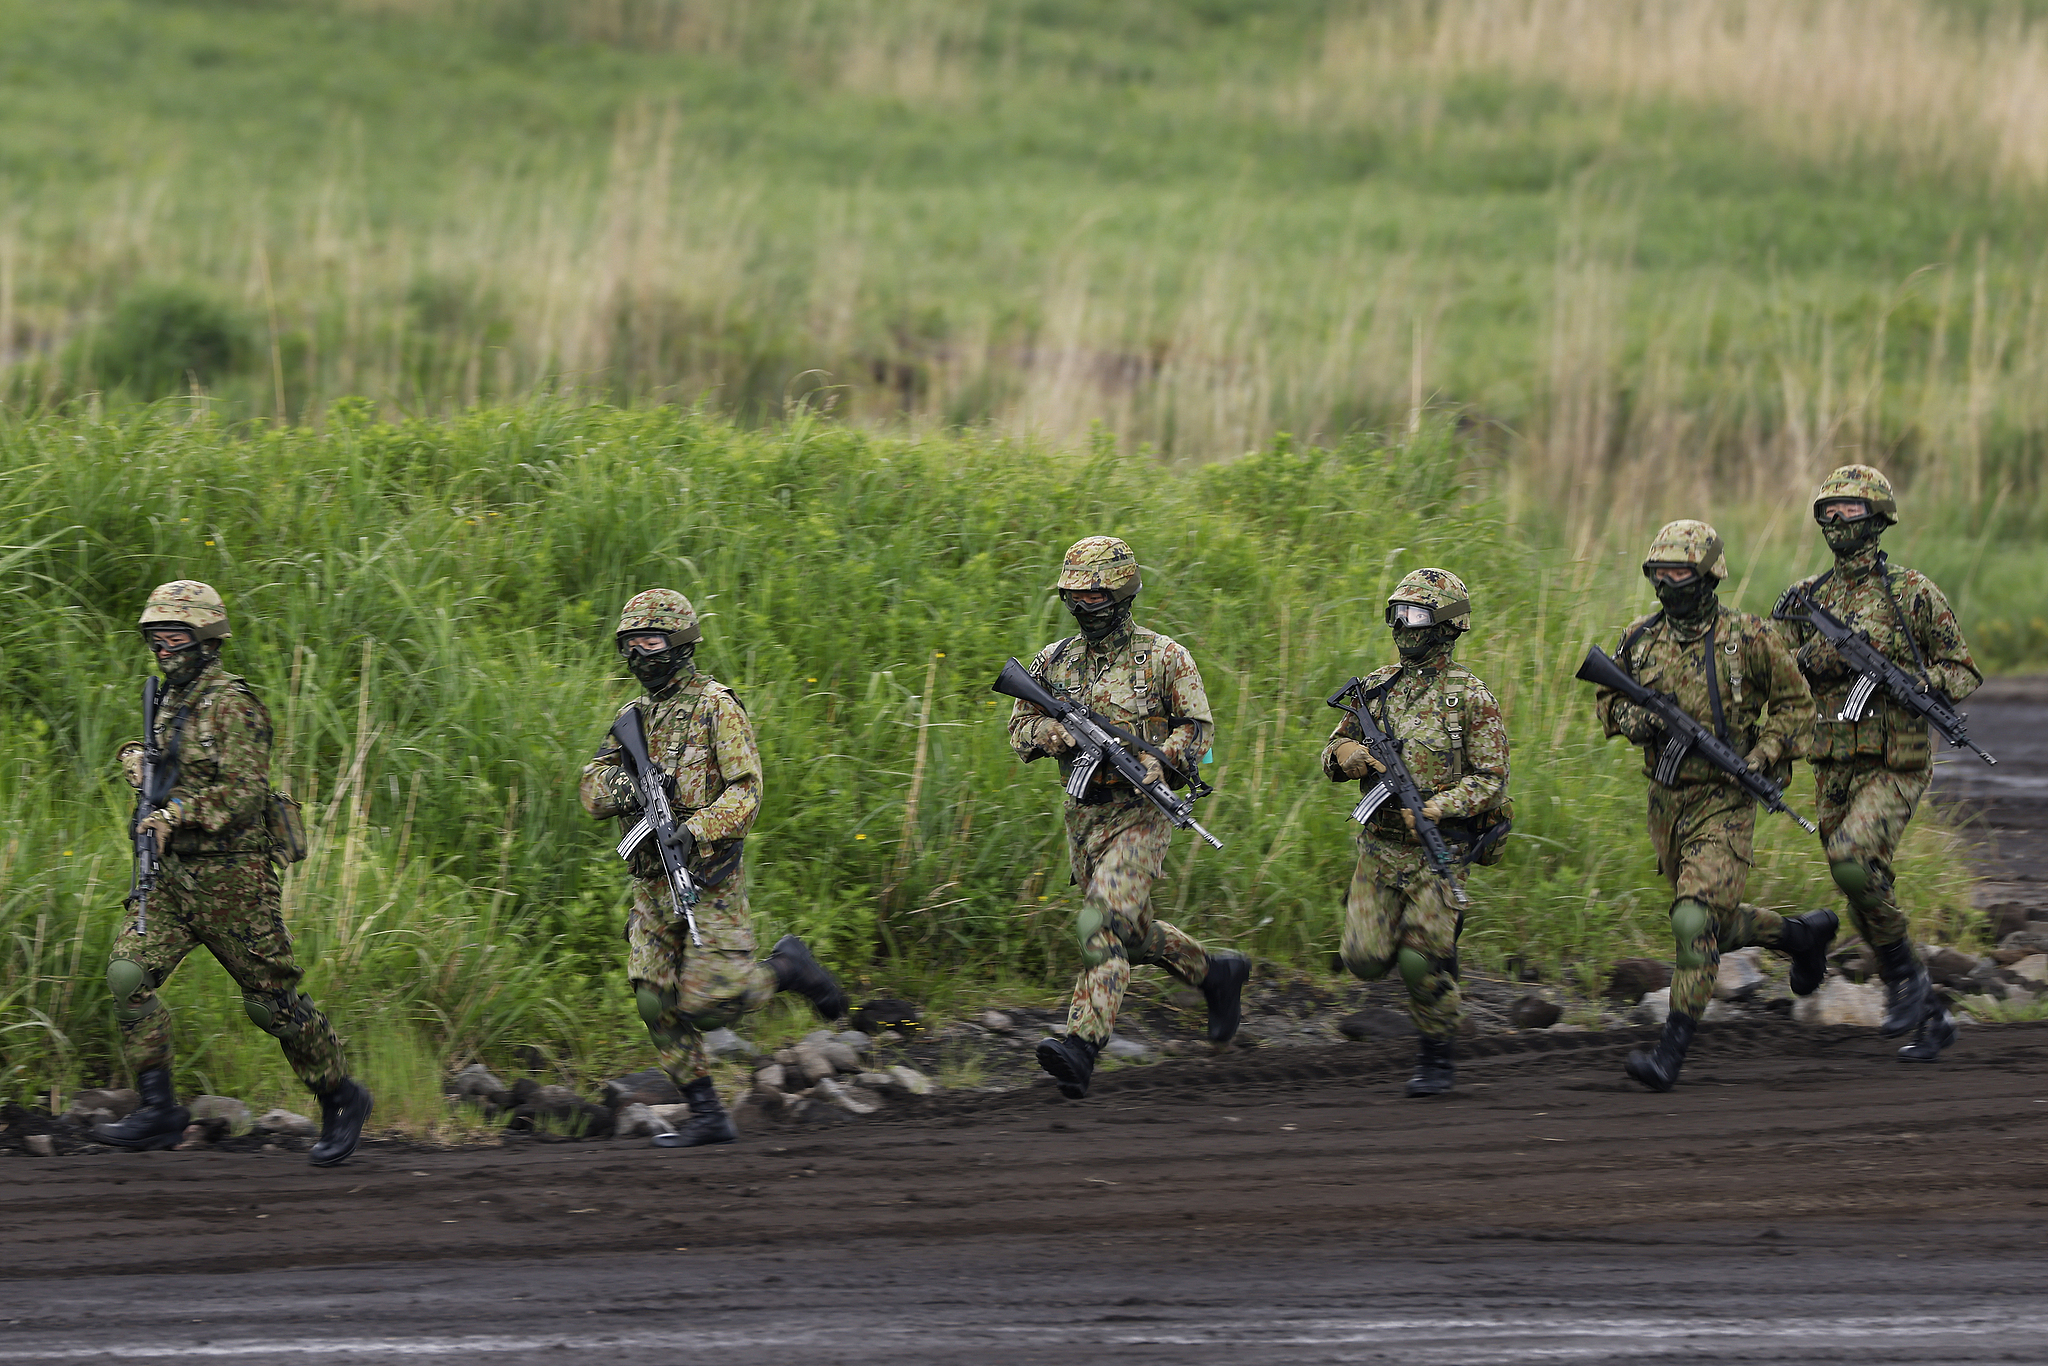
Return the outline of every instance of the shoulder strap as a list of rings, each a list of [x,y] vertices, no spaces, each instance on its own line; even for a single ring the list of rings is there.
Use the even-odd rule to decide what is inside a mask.
[[[1708,626],[1703,642],[1702,670],[1710,700],[1716,738],[1727,744],[1728,738],[1716,664],[1716,635],[1719,623],[1718,618]]]
[[[1664,618],[1664,612],[1660,609],[1632,630],[1626,633],[1618,648],[1618,661],[1624,670],[1633,676],[1634,668],[1630,655],[1634,647],[1646,633],[1661,623]]]
[[[1880,551],[1878,555],[1878,568],[1886,596],[1898,625],[1910,648],[1923,685],[1929,685],[1926,663],[1911,626],[1893,589],[1890,566],[1884,552]]]

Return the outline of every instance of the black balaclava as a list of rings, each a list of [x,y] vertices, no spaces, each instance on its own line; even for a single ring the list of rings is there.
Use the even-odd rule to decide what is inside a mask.
[[[1411,627],[1395,626],[1391,628],[1396,647],[1402,659],[1407,662],[1419,662],[1443,650],[1448,650],[1460,633],[1457,627],[1445,622],[1438,622],[1426,627]]]
[[[694,642],[684,644],[673,644],[660,651],[644,652],[629,649],[626,658],[629,670],[649,695],[661,693],[679,677],[685,677],[694,672]]]
[[[1062,600],[1075,619],[1084,638],[1092,643],[1098,642],[1113,634],[1130,620],[1133,599],[1112,600],[1095,608],[1080,603],[1068,593],[1062,592]]]
[[[1693,579],[1680,584],[1654,583],[1655,593],[1668,618],[1681,627],[1696,625],[1708,618],[1716,609],[1719,579],[1702,569],[1696,569]]]
[[[218,657],[218,647],[215,642],[194,641],[166,655],[157,654],[156,658],[165,683],[170,689],[182,689],[194,682],[211,662]]]
[[[1888,525],[1881,516],[1871,516],[1853,521],[1828,521],[1820,524],[1824,539],[1837,559],[1850,559],[1875,545]]]

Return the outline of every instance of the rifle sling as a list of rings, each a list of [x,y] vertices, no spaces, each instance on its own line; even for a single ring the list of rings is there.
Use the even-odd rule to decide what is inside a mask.
[[[1894,591],[1890,575],[1890,566],[1885,552],[1879,551],[1877,555],[1877,566],[1880,579],[1895,620],[1911,651],[1924,688],[1932,690],[1932,679],[1916,637]],[[1818,576],[1805,592],[1812,605],[1819,607],[1818,590],[1835,575],[1836,569],[1830,568]],[[1854,627],[1844,622],[1845,628],[1854,631]]]
[[[1709,626],[1704,639],[1702,671],[1709,693],[1716,737],[1724,744],[1729,743],[1715,660],[1715,640],[1719,617]]]
[[[1200,797],[1212,790],[1195,775],[1189,775],[1153,745],[1084,707],[1080,707],[1081,712],[1107,733],[1149,755],[1159,762],[1165,775],[1190,790],[1191,797]],[[1056,694],[1063,690],[1055,688],[1045,676],[1063,657],[1066,651],[1081,636],[1072,634],[1056,643],[1044,666],[1045,672],[1032,674],[1048,691]],[[1162,717],[1169,731],[1181,725],[1200,723],[1200,718],[1169,716]],[[1147,695],[1152,696],[1152,691],[1148,686]]]

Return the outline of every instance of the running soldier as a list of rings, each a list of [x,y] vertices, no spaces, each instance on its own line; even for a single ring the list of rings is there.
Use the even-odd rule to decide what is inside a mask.
[[[95,1127],[94,1137],[116,1146],[144,1151],[177,1144],[190,1117],[174,1098],[172,1015],[156,994],[192,949],[205,947],[242,989],[245,1011],[256,1026],[277,1039],[295,1075],[320,1102],[321,1132],[309,1155],[314,1166],[338,1165],[354,1152],[373,1107],[372,1094],[346,1073],[341,1044],[327,1017],[297,987],[303,977],[281,916],[280,842],[273,827],[269,774],[272,728],[267,711],[245,680],[220,665],[230,626],[221,596],[208,584],[180,579],[151,592],[139,627],[165,684],[150,742],[158,754],[144,794],[144,741],[131,741],[119,751],[124,774],[138,795],[136,836],[152,840],[162,859],[158,880],[146,904],[146,933],[132,921],[117,935],[106,971],[125,1060],[134,1073],[143,1104],[124,1119]]]
[[[1825,855],[1857,929],[1874,950],[1887,991],[1887,1011],[1879,1032],[1886,1037],[1915,1033],[1898,1055],[1904,1060],[1933,1062],[1957,1037],[1956,1025],[1908,937],[1908,922],[1894,895],[1893,857],[1931,777],[1932,749],[1927,722],[1881,695],[1859,721],[1840,720],[1855,673],[1810,623],[1780,618],[1779,626],[1796,650],[1797,665],[1811,685],[1816,706],[1815,739],[1808,759],[1816,778],[1818,822]],[[1813,499],[1814,517],[1834,557],[1833,568],[1797,583],[1780,601],[1778,613],[1786,612],[1795,594],[1804,593],[1861,635],[1896,664],[1921,678],[1927,688],[1959,702],[1983,681],[1945,596],[1925,574],[1890,565],[1878,539],[1897,519],[1893,488],[1884,475],[1870,466],[1848,465],[1831,472]]]
[[[1381,730],[1399,742],[1401,758],[1426,800],[1422,812],[1462,854],[1453,874],[1460,888],[1472,860],[1496,861],[1507,823],[1510,741],[1497,703],[1482,681],[1453,659],[1456,640],[1471,628],[1469,596],[1463,580],[1446,571],[1427,567],[1404,576],[1388,600],[1385,614],[1400,660],[1366,676],[1366,710]],[[1440,1095],[1455,1085],[1454,1041],[1462,1013],[1457,943],[1464,919],[1452,885],[1428,863],[1412,812],[1388,801],[1357,831],[1358,860],[1346,894],[1342,959],[1346,968],[1362,980],[1379,980],[1396,967],[1409,993],[1410,1012],[1420,1040],[1416,1069],[1405,1089],[1409,1097]],[[1322,769],[1332,781],[1358,780],[1367,789],[1384,769],[1362,742],[1357,719],[1347,714],[1322,749]]]
[[[1151,915],[1151,886],[1162,870],[1173,827],[1151,802],[1104,767],[1081,798],[1066,797],[1065,819],[1074,878],[1085,900],[1075,927],[1085,965],[1073,989],[1065,1037],[1046,1038],[1037,1047],[1037,1060],[1070,1099],[1086,1096],[1098,1056],[1112,1032],[1134,963],[1158,965],[1205,996],[1210,1041],[1225,1044],[1236,1032],[1250,963],[1238,953],[1208,954],[1195,939]],[[1083,538],[1067,551],[1056,586],[1080,633],[1046,646],[1032,659],[1028,671],[1046,686],[1145,742],[1137,757],[1150,781],[1182,787],[1207,753],[1214,727],[1205,691],[1191,655],[1176,641],[1132,623],[1132,604],[1141,587],[1140,568],[1129,545],[1113,536]],[[1007,725],[1012,747],[1027,764],[1047,755],[1059,760],[1064,780],[1077,747],[1063,725],[1031,703],[1018,700]]]
[[[1680,519],[1659,531],[1642,566],[1662,608],[1629,624],[1613,657],[1620,668],[1646,687],[1661,692],[1744,757],[1749,767],[1782,784],[1811,738],[1811,695],[1782,639],[1766,620],[1718,603],[1717,592],[1729,571],[1721,539],[1705,522]],[[1647,820],[1658,868],[1674,890],[1670,913],[1676,964],[1662,1037],[1654,1049],[1629,1053],[1627,1075],[1656,1091],[1673,1087],[1715,984],[1721,953],[1759,944],[1790,956],[1790,985],[1800,996],[1814,992],[1826,974],[1826,952],[1839,919],[1825,909],[1790,918],[1741,902],[1755,842],[1756,800],[1711,762],[1695,752],[1684,757],[1672,786],[1649,785]],[[1644,747],[1644,775],[1652,777],[1666,736],[1650,712],[1605,687],[1596,694],[1596,710],[1606,733]]]
[[[752,726],[737,696],[694,666],[694,651],[702,636],[697,614],[682,593],[653,588],[629,600],[615,632],[616,648],[646,693],[619,710],[639,709],[649,757],[660,770],[677,818],[682,857],[702,895],[693,911],[700,943],[693,943],[688,923],[673,906],[659,849],[651,838],[634,849],[629,867],[634,880],[627,930],[628,974],[638,1009],[655,1043],[660,1064],[678,1086],[689,1104],[690,1118],[679,1131],[654,1137],[654,1146],[669,1148],[733,1142],[739,1133],[716,1093],[703,1033],[735,1023],[783,990],[803,995],[826,1021],[845,1013],[845,993],[796,936],[781,937],[766,961],[754,961],[756,942],[748,906],[743,850],[762,798],[762,765]],[[636,824],[643,806],[618,741],[609,731],[579,783],[582,806],[594,818],[618,817],[622,832]]]

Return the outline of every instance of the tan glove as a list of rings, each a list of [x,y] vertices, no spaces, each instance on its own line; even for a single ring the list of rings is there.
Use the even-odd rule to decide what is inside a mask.
[[[174,827],[170,814],[164,811],[157,811],[141,822],[137,829],[138,835],[155,834],[155,850],[160,854],[167,850],[171,833]]]
[[[1040,731],[1039,747],[1056,759],[1067,757],[1075,752],[1078,747],[1071,734],[1061,722],[1048,720]]]
[[[1385,772],[1384,766],[1374,757],[1368,747],[1356,741],[1345,740],[1338,745],[1334,756],[1341,772],[1348,778],[1362,779],[1372,774]]]
[[[1780,746],[1774,740],[1763,740],[1745,757],[1746,764],[1760,773],[1766,773],[1780,760]]]
[[[1443,816],[1441,805],[1436,799],[1432,798],[1425,801],[1422,808],[1422,816],[1433,824],[1440,822]],[[1403,820],[1411,834],[1416,832],[1415,813],[1403,806],[1402,811]]]
[[[1139,756],[1147,786],[1164,784],[1165,779],[1163,767],[1156,758],[1149,754]]]
[[[144,745],[141,741],[132,740],[122,745],[116,755],[126,781],[131,788],[139,793],[142,785]]]

